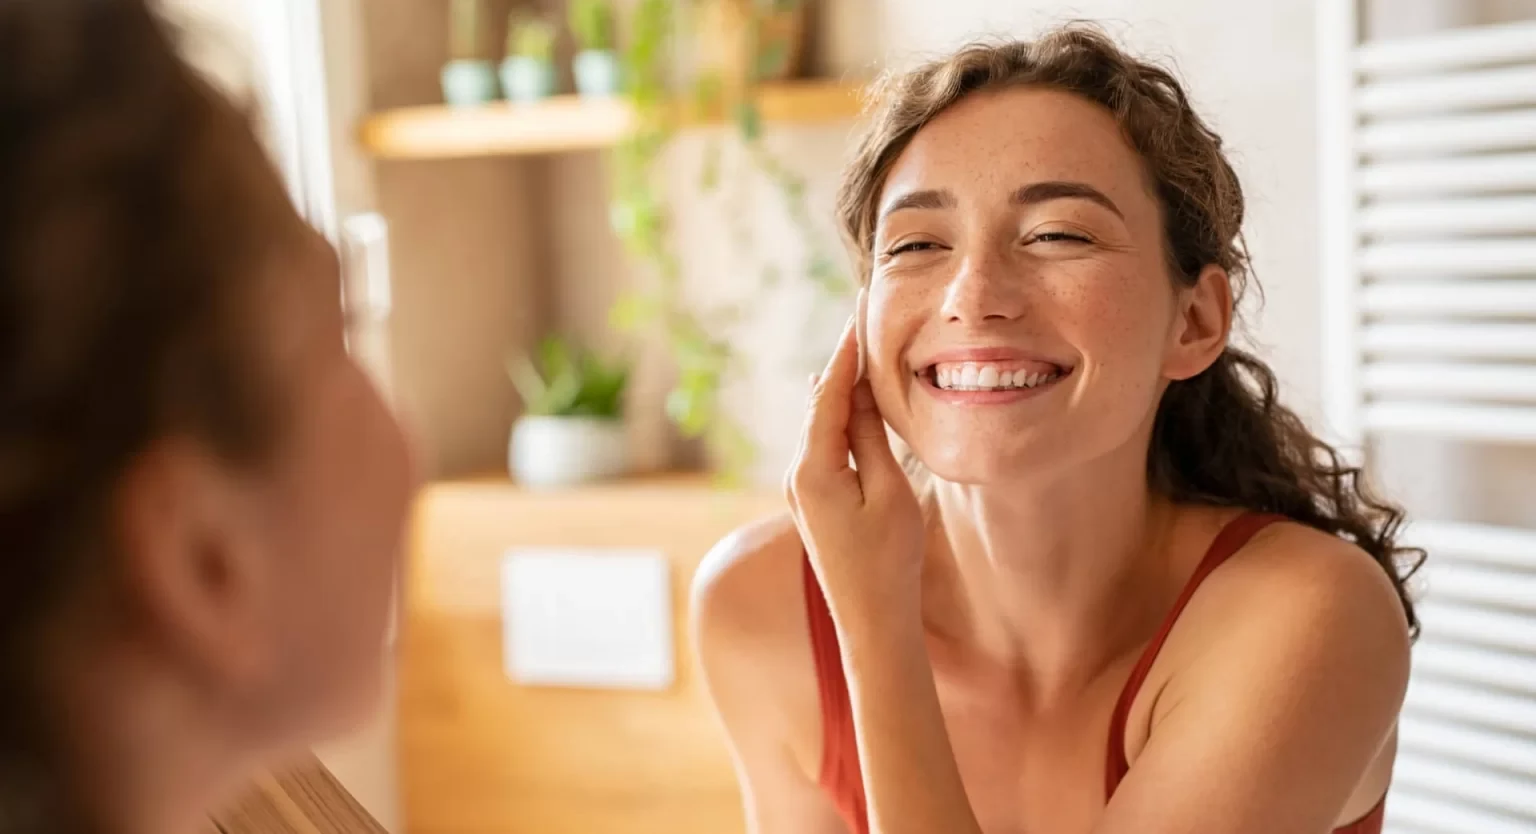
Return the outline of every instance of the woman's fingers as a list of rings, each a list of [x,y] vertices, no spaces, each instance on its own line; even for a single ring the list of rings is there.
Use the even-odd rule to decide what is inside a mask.
[[[891,449],[884,421],[878,409],[868,380],[858,383],[851,395],[851,411],[847,429],[849,442],[862,487],[867,498],[899,478],[904,484],[906,476]]]
[[[852,392],[847,434],[861,484],[867,494],[880,483],[893,478],[905,479],[905,475],[891,450],[884,421],[878,410],[867,375],[867,289],[861,289],[857,296],[855,320],[858,366],[854,388]]]
[[[861,288],[857,295],[855,317],[855,330],[858,365],[855,382],[866,379],[867,374],[867,343],[867,288]]]
[[[854,320],[850,319],[825,370],[820,375],[811,394],[802,450],[802,466],[809,464],[827,471],[838,471],[847,468],[849,451],[847,428],[850,420],[852,390],[857,372],[857,343]]]

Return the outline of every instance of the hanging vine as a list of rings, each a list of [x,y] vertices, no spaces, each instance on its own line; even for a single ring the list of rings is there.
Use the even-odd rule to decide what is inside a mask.
[[[682,85],[691,91],[689,106],[704,112],[730,112],[747,159],[782,193],[788,215],[806,247],[805,277],[827,295],[847,295],[852,286],[829,254],[809,208],[804,177],[794,172],[763,143],[762,119],[753,94],[757,83],[784,55],[757,42],[761,13],[795,5],[803,0],[752,0],[748,42],[753,58],[745,84],[727,85],[717,74],[701,72],[685,84],[673,84],[676,35],[681,27],[679,0],[637,0],[623,59],[627,99],[634,113],[633,129],[613,153],[611,223],[628,253],[644,269],[640,286],[623,295],[612,310],[612,323],[623,329],[655,328],[663,334],[677,366],[677,382],[666,398],[666,413],[685,437],[703,438],[723,478],[734,482],[752,461],[756,450],[743,429],[725,413],[720,400],[723,387],[740,362],[726,341],[685,301],[681,261],[672,246],[664,183],[657,164],[685,116],[675,90]],[[719,188],[719,147],[709,149],[700,183],[707,192]],[[739,320],[740,309],[715,310],[707,317],[718,324]],[[740,2],[744,0],[691,0],[695,3]],[[772,265],[765,272],[765,284],[772,284]]]

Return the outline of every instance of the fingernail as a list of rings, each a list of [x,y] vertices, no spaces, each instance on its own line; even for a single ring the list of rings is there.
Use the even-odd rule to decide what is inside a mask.
[[[810,387],[814,387],[817,383],[819,378],[819,374],[813,372],[809,374],[808,383]]]

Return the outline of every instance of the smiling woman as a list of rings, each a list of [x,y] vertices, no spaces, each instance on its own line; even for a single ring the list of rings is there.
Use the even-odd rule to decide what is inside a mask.
[[[977,45],[888,81],[881,106],[844,178],[839,211],[864,286],[859,315],[814,389],[800,456],[786,479],[792,514],[740,531],[713,550],[696,583],[695,633],[710,686],[732,742],[755,832],[1137,832],[1379,832],[1415,618],[1402,584],[1401,512],[1370,495],[1354,470],[1277,401],[1275,376],[1261,360],[1229,344],[1234,312],[1247,280],[1242,191],[1220,143],[1167,71],[1129,56],[1094,28],[1073,25],[1028,42]],[[887,426],[906,443],[913,464],[904,473],[886,442]]]

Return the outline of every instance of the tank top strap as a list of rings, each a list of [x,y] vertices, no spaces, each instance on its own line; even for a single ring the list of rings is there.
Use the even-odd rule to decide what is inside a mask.
[[[1179,617],[1205,579],[1216,569],[1242,548],[1261,530],[1273,523],[1286,520],[1285,516],[1254,512],[1245,512],[1227,523],[1216,536],[1155,635],[1143,651],[1121,692],[1112,715],[1109,733],[1105,788],[1106,801],[1112,795],[1129,770],[1125,754],[1125,730],[1131,706]]]

